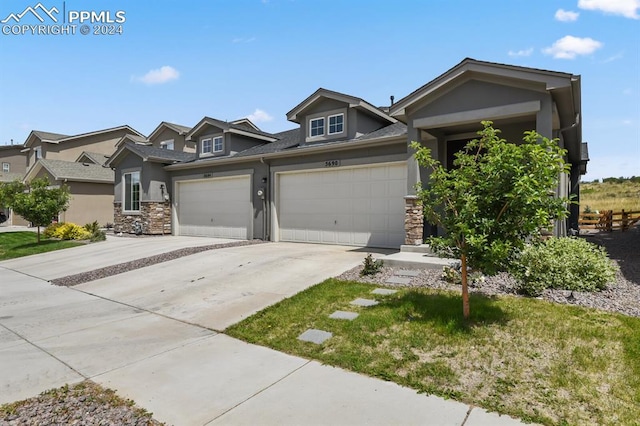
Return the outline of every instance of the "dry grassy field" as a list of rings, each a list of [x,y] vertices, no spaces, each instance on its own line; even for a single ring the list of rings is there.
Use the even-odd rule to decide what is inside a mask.
[[[623,209],[627,211],[640,211],[640,182],[625,181],[621,183],[614,182],[598,183],[582,183],[580,187],[580,211],[584,212],[587,207],[592,211],[596,211],[610,210],[619,211]]]

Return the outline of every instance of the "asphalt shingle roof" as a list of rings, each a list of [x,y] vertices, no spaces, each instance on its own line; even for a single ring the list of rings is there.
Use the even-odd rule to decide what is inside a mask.
[[[84,151],[81,156],[85,156],[91,160],[96,164],[98,164],[104,166],[109,158],[109,156],[104,154]]]
[[[32,133],[39,137],[42,141],[42,139],[47,140],[51,140],[53,141],[70,137],[69,135],[60,134],[49,132],[34,130]]]
[[[113,183],[114,179],[114,172],[110,169],[97,164],[82,163],[47,159],[39,159],[40,164],[53,175],[56,180],[68,179],[74,181],[102,181],[106,183]]]
[[[154,159],[163,160],[171,163],[176,162],[184,162],[194,160],[197,155],[194,153],[189,153],[178,151],[158,148],[151,146],[127,143],[127,147],[133,152],[145,159]]]

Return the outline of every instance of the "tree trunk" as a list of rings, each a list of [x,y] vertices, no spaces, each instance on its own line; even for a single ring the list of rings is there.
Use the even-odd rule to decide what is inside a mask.
[[[40,227],[38,224],[37,229],[37,243],[40,244]]]
[[[467,262],[466,254],[461,254],[461,276],[462,290],[463,312],[463,316],[465,320],[468,320],[470,316],[470,309],[469,302],[468,285]]]

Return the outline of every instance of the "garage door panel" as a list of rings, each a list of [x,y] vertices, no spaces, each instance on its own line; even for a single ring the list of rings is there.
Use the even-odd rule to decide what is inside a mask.
[[[250,175],[235,177],[182,182],[177,184],[178,200],[177,212],[178,220],[177,233],[180,235],[217,237],[224,238],[247,239],[251,222]]]
[[[406,164],[387,164],[367,167],[349,168],[282,174],[278,176],[279,202],[277,207],[280,230],[280,239],[284,241],[319,242],[327,244],[338,244],[364,246],[397,247],[404,242],[404,202],[403,198],[406,194]]]

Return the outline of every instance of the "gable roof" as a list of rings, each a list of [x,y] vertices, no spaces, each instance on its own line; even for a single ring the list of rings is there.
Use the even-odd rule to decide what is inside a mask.
[[[147,138],[129,134],[125,134],[116,144],[116,149],[117,149],[128,141],[132,142],[136,144],[147,145],[151,145],[151,143]]]
[[[71,136],[41,131],[31,131],[24,144],[25,147],[29,147],[36,137],[42,142],[58,144],[64,142],[106,133],[122,130],[126,130],[132,134],[141,137],[145,137],[143,135],[128,125],[123,125],[121,126],[89,132]]]
[[[249,129],[245,124],[235,124],[231,122],[222,121],[206,116],[197,123],[188,133],[186,136],[186,140],[193,140],[192,137],[200,131],[204,126],[209,125],[222,129],[224,133],[233,133],[269,142],[275,142],[277,139],[272,134],[258,130]]]
[[[329,90],[323,88],[319,88],[312,94],[286,114],[288,120],[296,123],[300,123],[301,119],[300,117],[301,113],[314,103],[323,98],[337,100],[349,104],[349,108],[355,108],[369,113],[385,120],[390,123],[395,123],[397,120],[385,112],[371,104],[360,98]]]
[[[109,156],[104,154],[84,151],[80,155],[75,161],[81,163],[87,161],[80,161],[84,158],[95,164],[99,165],[104,166],[109,158]]]
[[[165,166],[170,170],[202,167],[208,164],[262,160],[264,158],[270,158],[303,155],[307,153],[327,152],[333,150],[343,150],[401,142],[406,143],[407,126],[403,123],[398,122],[350,140],[338,140],[319,143],[301,145],[299,135],[301,129],[297,128],[274,134],[280,139],[276,142],[268,143],[248,149],[232,155],[217,157],[211,157]]]
[[[109,159],[106,163],[106,167],[111,167],[116,163],[118,159],[130,152],[138,156],[144,161],[163,163],[170,164],[178,162],[185,162],[194,160],[196,158],[196,154],[159,148],[153,146],[136,144],[131,142],[127,142],[118,148],[118,149]]]
[[[257,126],[250,120],[247,118],[240,118],[242,119],[235,120],[231,122],[231,124],[236,125],[240,127],[243,127],[249,130],[261,131],[261,129]]]
[[[181,125],[162,121],[151,133],[148,137],[147,140],[153,139],[165,128],[171,129],[177,133],[182,136],[188,134],[191,129],[191,127]]]
[[[33,179],[43,168],[49,172],[56,180],[64,180],[80,182],[109,183],[114,183],[114,172],[110,169],[97,164],[72,162],[59,160],[39,159],[27,173],[25,177],[27,181]]]
[[[390,115],[402,119],[406,119],[406,108],[420,102],[438,90],[465,75],[490,75],[499,78],[534,82],[539,84],[546,90],[567,86],[571,80],[580,77],[567,73],[498,63],[478,60],[470,58],[465,58],[461,62],[393,104],[390,108]]]

